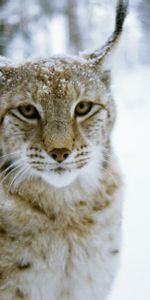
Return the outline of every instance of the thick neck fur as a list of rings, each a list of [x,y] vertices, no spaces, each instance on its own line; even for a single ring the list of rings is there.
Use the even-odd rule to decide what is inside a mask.
[[[68,217],[73,214],[75,218],[78,217],[78,209],[82,207],[82,211],[88,208],[89,214],[97,204],[100,210],[104,206],[111,205],[116,196],[116,193],[121,184],[120,177],[120,173],[118,173],[118,169],[116,167],[116,163],[114,155],[112,158],[105,162],[104,166],[101,170],[101,175],[96,174],[92,174],[93,178],[88,173],[87,177],[91,183],[90,185],[88,181],[85,177],[79,176],[74,182],[68,186],[63,188],[58,188],[51,186],[40,178],[35,177],[27,179],[10,191],[8,193],[9,180],[4,186],[4,191],[5,195],[4,197],[6,200],[6,194],[10,205],[12,205],[13,208],[14,198],[18,207],[22,205],[32,209],[40,212],[45,215],[49,218],[55,217],[61,213]],[[7,202],[8,201],[4,200],[5,204],[7,207]]]

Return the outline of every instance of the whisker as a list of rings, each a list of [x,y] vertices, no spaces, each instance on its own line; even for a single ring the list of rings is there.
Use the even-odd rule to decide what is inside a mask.
[[[27,165],[25,165],[24,168],[23,168],[18,172],[17,173],[11,182],[9,187],[8,191],[10,191],[13,184],[14,184],[16,180],[19,176],[19,174],[21,179],[22,175],[26,173],[26,171],[30,169],[31,168]]]
[[[85,157],[87,158],[83,158],[72,162],[67,162],[61,165],[58,165],[50,163],[40,163],[39,165],[39,162],[36,162],[35,161],[31,163],[31,166],[34,168],[39,167],[37,168],[41,167],[41,164],[43,169],[45,167],[46,168],[50,166],[54,167],[49,170],[54,170],[60,167],[64,169],[67,169],[64,167],[67,167],[77,165],[80,163],[85,162],[91,158],[89,157]],[[37,163],[37,165],[35,164]]]
[[[18,166],[16,167],[12,170],[5,176],[4,177],[0,183],[1,186],[5,180],[18,168],[21,166]]]
[[[78,165],[77,165],[76,169],[75,167],[68,170],[80,169],[86,165],[88,164],[85,162],[84,162],[82,163]]]
[[[102,169],[110,178],[111,176],[112,181],[116,184],[116,181],[114,177],[106,168],[102,167]]]
[[[5,169],[1,172],[0,173],[0,179],[3,175],[4,174],[8,171],[9,171],[9,168],[11,170],[14,165],[15,167],[16,163],[18,163],[25,160],[25,158],[20,158],[22,159],[19,159],[16,161],[12,163]],[[3,168],[3,165],[0,167]],[[7,161],[4,163],[5,164]],[[13,169],[14,169],[14,168],[13,167]]]
[[[14,151],[16,152],[12,152],[8,154],[6,154],[2,156],[0,156],[0,159],[4,158],[5,157],[6,157],[17,154],[21,154],[21,151]]]
[[[21,160],[20,163],[17,165],[19,166],[17,166],[11,170],[10,171],[9,173],[5,175],[3,179],[1,180],[0,185],[2,185],[5,180],[17,169],[21,167],[22,165]],[[1,177],[4,175],[2,174],[1,173],[2,176]],[[13,165],[15,165],[16,161],[15,163]],[[11,165],[11,166],[9,168],[13,166]],[[8,168],[5,170],[6,171]],[[3,172],[4,174],[4,171]]]
[[[82,152],[78,152],[75,157],[76,158],[80,157],[78,156],[86,155],[90,154],[90,151],[80,151]]]
[[[38,167],[40,166],[38,165],[42,165],[43,166],[44,164],[45,168],[47,166],[53,166],[54,168],[54,169],[58,167],[58,166],[62,166],[63,169],[65,166],[73,165],[78,163],[83,162],[89,159],[90,159],[90,157],[87,157],[80,159],[70,162],[65,162],[61,165],[56,164],[54,163],[50,163],[38,161],[31,161],[31,165],[35,168],[37,163]]]
[[[84,157],[86,158],[79,159],[72,162],[67,162],[62,165],[62,167],[69,166],[73,166],[80,163],[84,162],[90,159],[90,157]]]

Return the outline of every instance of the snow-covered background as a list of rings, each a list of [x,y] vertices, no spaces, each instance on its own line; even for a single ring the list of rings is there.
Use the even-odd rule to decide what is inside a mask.
[[[111,58],[112,75],[113,75],[112,89],[118,108],[118,117],[113,136],[113,143],[119,158],[124,176],[125,188],[123,218],[123,235],[122,254],[119,271],[112,289],[109,300],[150,300],[150,184],[150,91],[150,0],[130,0],[130,4],[129,13],[124,28],[124,33],[119,45]],[[116,0],[23,0],[0,0],[0,54],[20,61],[26,57],[48,56],[53,54],[68,53],[75,53],[79,50],[84,50],[91,47],[97,47],[103,43],[109,35],[113,28]]]
[[[112,293],[109,300],[150,300],[150,210],[150,137],[150,102],[149,95],[150,73],[150,68],[144,66],[139,66],[139,67],[129,74],[129,73],[120,80],[122,82],[117,81],[118,85],[116,88],[116,100],[118,103],[118,118],[114,134],[114,142],[124,175],[125,189],[124,201],[123,220],[123,236],[122,253],[119,272],[112,290]]]

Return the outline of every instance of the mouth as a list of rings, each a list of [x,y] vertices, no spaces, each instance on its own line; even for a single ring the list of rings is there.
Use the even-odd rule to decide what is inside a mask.
[[[52,170],[52,169],[48,171],[40,173],[40,176],[42,176],[44,180],[50,184],[51,185],[55,187],[59,188],[67,186],[75,180],[78,174],[77,170],[70,170],[59,166]]]
[[[69,170],[68,170],[62,167],[58,167],[56,168],[52,171],[58,174],[63,174],[64,172],[71,171]]]
[[[31,162],[32,167],[36,173],[37,170],[39,176],[43,178],[44,180],[45,181],[51,185],[57,187],[64,187],[70,184],[74,181],[75,181],[78,176],[80,175],[81,169],[85,167],[87,164],[87,158],[83,157],[85,158],[80,158],[79,160],[71,162],[72,161],[70,161],[63,163],[58,163],[52,164],[51,162],[47,163],[42,163],[40,164],[35,161],[34,162]]]

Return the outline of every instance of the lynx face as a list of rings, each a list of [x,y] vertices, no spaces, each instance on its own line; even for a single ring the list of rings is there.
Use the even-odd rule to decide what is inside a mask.
[[[40,177],[51,185],[57,187],[63,187],[68,185],[77,179],[85,178],[90,181],[100,176],[106,157],[111,129],[114,122],[115,115],[114,104],[110,96],[106,81],[105,74],[98,71],[85,59],[67,58],[51,58],[53,59],[24,64],[16,68],[10,67],[6,67],[1,77],[2,81],[1,90],[2,90],[0,104],[0,125],[1,157],[0,161],[1,169],[1,181],[4,183],[9,181],[9,189],[13,188],[27,178]]]

